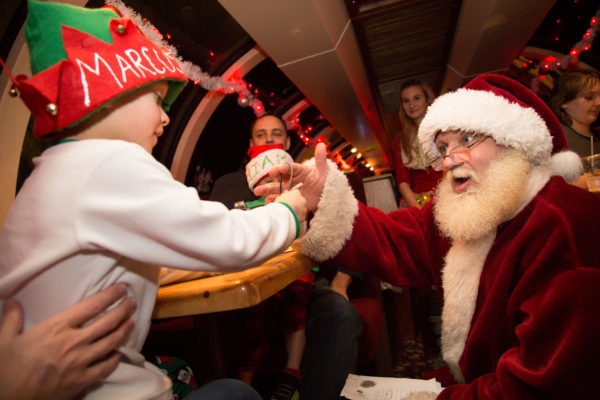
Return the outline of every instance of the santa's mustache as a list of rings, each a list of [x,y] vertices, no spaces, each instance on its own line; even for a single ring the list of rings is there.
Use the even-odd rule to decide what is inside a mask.
[[[476,183],[480,183],[480,177],[476,172],[469,168],[463,165],[459,165],[452,169],[447,172],[445,179],[451,183],[458,181],[465,181],[470,179]]]

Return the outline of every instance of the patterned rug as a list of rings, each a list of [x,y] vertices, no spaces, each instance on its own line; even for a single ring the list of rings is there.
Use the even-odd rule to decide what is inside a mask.
[[[396,377],[413,378],[420,378],[423,374],[438,368],[444,365],[440,352],[441,310],[437,296],[431,288],[408,289],[411,295],[405,292],[403,296],[398,294],[392,295],[393,299],[386,304],[393,309],[388,316],[394,315],[395,321],[387,321],[392,327],[390,333],[390,343],[392,347],[392,356],[393,366],[392,375]]]

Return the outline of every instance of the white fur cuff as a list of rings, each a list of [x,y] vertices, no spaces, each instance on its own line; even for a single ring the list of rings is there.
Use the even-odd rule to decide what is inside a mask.
[[[318,207],[307,232],[300,240],[300,250],[317,262],[321,262],[336,256],[351,237],[355,218],[358,213],[358,203],[345,176],[332,161],[328,160],[329,170],[324,188],[319,201]],[[314,160],[310,160],[305,164],[314,165]]]

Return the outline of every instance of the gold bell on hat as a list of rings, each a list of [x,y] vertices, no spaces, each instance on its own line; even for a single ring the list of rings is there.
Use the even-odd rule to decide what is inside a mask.
[[[49,103],[46,107],[46,112],[53,116],[56,116],[58,112],[57,106],[53,103]]]
[[[18,96],[18,92],[16,88],[11,88],[8,93],[12,97],[16,97]]]
[[[121,24],[119,24],[116,28],[116,32],[121,35],[125,33],[125,26]]]

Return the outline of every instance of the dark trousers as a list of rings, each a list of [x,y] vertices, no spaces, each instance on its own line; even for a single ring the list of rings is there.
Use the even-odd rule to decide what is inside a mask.
[[[210,382],[187,395],[184,400],[262,400],[261,396],[251,387],[240,381],[233,379],[220,379],[215,381]]]
[[[340,398],[340,394],[349,373],[356,372],[358,352],[358,338],[362,330],[362,326],[357,312],[353,305],[341,295],[331,290],[327,281],[320,277],[315,282],[315,286],[309,302],[306,326],[306,334],[307,340],[302,361],[301,396],[302,400],[331,400]]]

